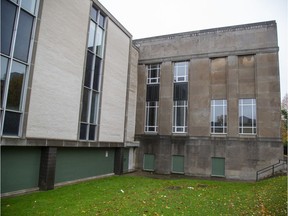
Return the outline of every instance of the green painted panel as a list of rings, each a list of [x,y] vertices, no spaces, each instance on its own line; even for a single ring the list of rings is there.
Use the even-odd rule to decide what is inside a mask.
[[[224,177],[225,175],[225,158],[223,158],[213,157],[212,160],[212,176],[220,176]]]
[[[184,156],[183,156],[176,155],[172,156],[172,172],[175,173],[184,173]]]
[[[128,172],[129,160],[129,149],[124,149],[123,156],[123,172]]]
[[[39,174],[41,153],[41,148],[33,147],[3,147],[2,145],[1,150],[1,193],[12,192],[14,191],[26,189],[38,187]]]
[[[106,174],[114,173],[114,155],[115,153],[114,149],[77,148],[58,148],[57,153],[56,170],[55,179],[55,183],[57,183],[85,178]]]
[[[154,171],[155,157],[153,154],[144,154],[143,169],[147,171]]]

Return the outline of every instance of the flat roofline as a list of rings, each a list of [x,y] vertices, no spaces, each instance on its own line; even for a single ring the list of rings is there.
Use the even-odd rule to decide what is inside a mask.
[[[236,31],[240,31],[254,29],[272,27],[277,27],[276,20],[271,20],[273,21],[268,21],[253,23],[237,25],[222,27],[213,28],[209,29],[199,30],[186,32],[170,34],[143,38],[133,40],[133,43],[139,43],[147,41],[152,41],[160,39],[162,40],[165,39],[172,39],[176,37],[189,37],[205,35],[219,33]]]
[[[105,15],[109,17],[109,19],[115,23],[129,38],[132,38],[132,34],[115,18],[101,3],[97,0],[93,0],[93,1]]]

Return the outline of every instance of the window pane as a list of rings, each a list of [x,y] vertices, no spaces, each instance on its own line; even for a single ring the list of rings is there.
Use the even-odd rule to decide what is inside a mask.
[[[159,101],[159,84],[154,84],[156,85],[147,85],[146,100],[147,101]]]
[[[94,125],[90,125],[89,136],[89,140],[95,140],[95,134],[96,126]]]
[[[96,38],[96,54],[101,57],[102,57],[103,43],[103,37],[104,31],[99,27],[97,27]]]
[[[97,121],[98,101],[98,93],[94,92],[92,92],[91,110],[90,119],[90,123],[92,123],[96,124],[97,123],[96,119]]]
[[[1,53],[8,55],[10,54],[10,50],[13,32],[13,29],[16,11],[16,6],[9,2],[5,0],[3,1],[1,1]]]
[[[18,27],[17,32],[15,47],[14,53],[14,57],[19,59],[20,60],[27,62],[28,60],[29,49],[31,36],[33,20],[33,17],[25,11],[21,10],[20,15]]]
[[[87,53],[86,68],[85,75],[84,86],[88,87],[89,89],[91,85],[91,77],[93,65],[93,54],[88,51]]]
[[[92,51],[94,51],[95,36],[96,28],[96,24],[92,21],[90,21],[89,31],[88,44],[88,49]]]
[[[20,113],[8,112],[8,110],[5,114],[5,119],[3,129],[3,135],[12,136],[18,136],[19,130],[20,118],[21,114]]]
[[[88,111],[89,95],[89,90],[85,88],[84,87],[83,98],[82,110],[81,121],[84,122],[88,122]]]
[[[174,97],[174,101],[178,101],[181,100],[179,101],[187,100],[188,98],[188,83],[186,82],[182,83],[174,83],[174,93],[173,91]]]
[[[99,20],[99,24],[103,29],[104,27],[105,21],[104,23],[105,19],[104,16],[101,14],[100,13]]]
[[[80,127],[80,139],[82,140],[86,140],[87,134],[87,126],[89,125],[85,124],[81,124]]]
[[[1,57],[1,69],[0,73],[1,81],[1,89],[0,87],[1,93],[1,99],[0,103],[1,103],[0,107],[4,106],[3,105],[3,99],[5,87],[5,84],[7,72],[8,62],[8,58],[6,58],[2,56]]]
[[[93,89],[99,91],[100,89],[99,90],[100,84],[99,86],[100,77],[101,61],[102,60],[98,57],[96,57],[95,68],[94,76],[93,85]]]
[[[26,70],[26,66],[17,62],[13,61],[12,69],[11,70],[10,81],[9,85],[7,101],[7,106],[6,104],[7,109],[15,110],[19,111],[20,110],[21,100],[23,92],[23,85],[24,75]]]
[[[21,7],[22,7],[31,13],[34,14],[35,10],[36,0],[22,0],[21,3]]]
[[[97,10],[93,7],[92,6],[90,12],[90,16],[96,23],[97,19]]]

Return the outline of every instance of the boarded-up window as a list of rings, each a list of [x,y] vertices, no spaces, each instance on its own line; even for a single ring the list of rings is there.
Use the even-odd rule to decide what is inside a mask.
[[[184,173],[184,156],[178,155],[173,155],[172,158],[172,172],[175,173]]]
[[[143,165],[143,170],[150,171],[154,171],[155,157],[153,154],[144,154]]]
[[[225,158],[215,157],[213,157],[212,160],[212,174],[210,175],[214,176],[223,177],[225,176]]]

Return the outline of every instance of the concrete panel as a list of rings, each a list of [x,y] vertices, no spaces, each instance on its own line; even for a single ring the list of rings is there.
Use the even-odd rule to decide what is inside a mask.
[[[226,85],[227,75],[226,77],[227,63],[227,59],[224,57],[219,58],[211,59],[211,95],[212,99],[223,99],[227,97]]]
[[[128,92],[128,105],[126,113],[127,118],[126,129],[126,135],[125,142],[133,142],[134,140],[135,129],[136,119],[136,115],[137,95],[137,75],[138,55],[138,51],[132,46],[130,54],[130,72]]]
[[[255,95],[255,59],[253,55],[248,55],[246,56],[239,56],[238,59],[238,74],[239,72],[238,79],[239,93],[240,97],[245,97],[246,95],[250,95],[254,98],[256,97],[252,95]]]
[[[210,128],[210,86],[210,69],[209,58],[203,59],[191,59],[189,67],[190,80],[189,85],[189,101],[188,110],[189,108],[188,117],[188,134],[191,136],[207,136],[211,133],[209,132]]]
[[[265,53],[256,55],[257,67],[256,75],[257,77],[257,115],[258,119],[257,134],[261,137],[271,137],[280,138],[280,124],[279,124],[281,117],[280,108],[281,104],[280,91],[280,84],[278,60],[278,53]],[[266,114],[269,113],[269,115]]]
[[[99,141],[112,142],[123,142],[124,138],[124,128],[125,114],[126,98],[127,82],[129,57],[130,39],[120,28],[109,19],[108,19],[105,54],[104,61],[103,82],[101,110],[100,120]]]
[[[277,47],[277,39],[276,22],[263,22],[261,23],[257,23],[245,25],[234,26],[196,31],[182,33],[149,38],[136,40],[134,42],[140,47],[140,61],[155,59],[162,59],[174,57],[174,58],[178,56],[181,58],[189,56],[208,56],[219,55],[219,53],[231,53],[236,52],[240,53],[246,50],[253,50]]]
[[[174,78],[173,74],[173,70],[172,63],[170,62],[164,62],[161,64],[160,79],[160,93],[159,110],[159,114],[158,112],[159,118],[159,134],[162,135],[171,135],[172,131],[172,127],[173,105],[173,78]]]
[[[43,7],[35,60],[34,73],[33,77],[29,111],[27,123],[26,137],[62,139],[73,140],[77,139],[79,119],[79,106],[82,84],[86,42],[87,36],[90,7],[90,1],[74,1],[67,4],[67,1],[61,0],[52,0],[50,1],[43,1]]]
[[[145,65],[139,65],[138,68],[138,77],[137,96],[137,102],[136,115],[136,119],[135,134],[144,134],[145,119],[145,115],[146,97],[146,85],[147,75]]]

